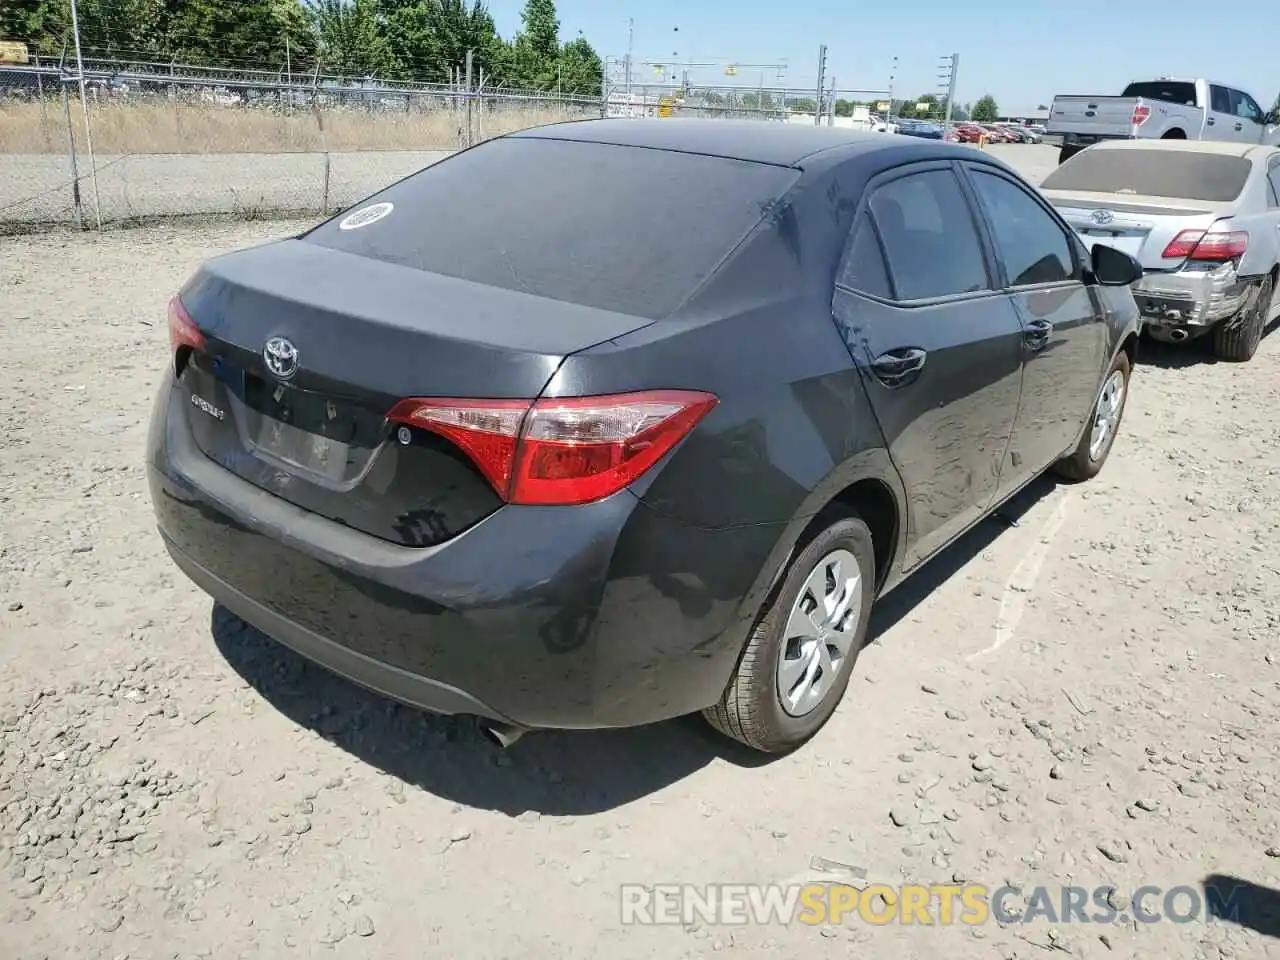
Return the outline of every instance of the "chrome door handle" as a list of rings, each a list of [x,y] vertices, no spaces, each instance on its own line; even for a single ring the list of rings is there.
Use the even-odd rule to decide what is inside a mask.
[[[899,386],[914,378],[925,365],[927,354],[922,348],[901,348],[883,354],[872,361],[871,367],[877,378],[887,386]]]

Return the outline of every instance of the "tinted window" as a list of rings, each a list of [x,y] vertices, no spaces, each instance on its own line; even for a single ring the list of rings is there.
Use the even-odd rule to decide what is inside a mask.
[[[1121,95],[1125,97],[1142,97],[1148,99],[1178,104],[1196,105],[1196,91],[1195,84],[1191,82],[1169,81],[1143,81],[1129,84]]]
[[[884,299],[892,299],[892,292],[880,245],[869,217],[864,214],[859,219],[854,230],[852,242],[837,282],[852,290]]]
[[[1241,91],[1233,91],[1233,112],[1239,117],[1261,123],[1263,114],[1261,109],[1251,96]]]
[[[1133,194],[1213,202],[1231,202],[1240,195],[1251,170],[1251,161],[1239,156],[1178,150],[1142,149],[1094,149],[1081,152],[1057,168],[1042,181],[1041,188],[1047,190],[1067,190]]]
[[[799,176],[792,169],[700,155],[581,142],[512,138],[491,141],[437,163],[375,195],[370,201],[394,203],[394,212],[360,229],[340,230],[338,217],[310,232],[309,241],[354,254],[535,295],[650,318],[665,316],[689,296]]]
[[[1210,108],[1213,112],[1226,113],[1232,113],[1231,99],[1229,91],[1225,88],[1218,86],[1213,86],[1210,88],[1211,98]]]
[[[985,172],[974,171],[974,185],[991,221],[997,248],[1011,285],[1020,286],[1069,280],[1074,276],[1074,267],[1066,234],[1035,200],[1022,189],[1005,179]]]
[[[1272,199],[1273,205],[1280,206],[1280,163],[1271,167],[1269,173],[1269,184],[1271,188]]]
[[[883,240],[897,300],[915,300],[983,290],[989,286],[978,235],[970,209],[954,174],[947,169],[906,176],[877,189],[871,200],[870,207]]]

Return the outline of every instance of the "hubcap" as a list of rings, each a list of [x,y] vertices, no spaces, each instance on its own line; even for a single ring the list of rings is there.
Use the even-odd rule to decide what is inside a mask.
[[[1089,452],[1091,460],[1096,461],[1101,458],[1113,436],[1118,424],[1123,406],[1126,386],[1123,373],[1117,370],[1112,372],[1104,384],[1097,403],[1090,441]]]
[[[786,627],[777,667],[777,686],[781,705],[790,716],[799,717],[808,714],[821,703],[850,656],[861,613],[862,601],[861,575],[857,560],[851,552],[841,549],[829,553],[814,568],[804,583],[793,605]]]

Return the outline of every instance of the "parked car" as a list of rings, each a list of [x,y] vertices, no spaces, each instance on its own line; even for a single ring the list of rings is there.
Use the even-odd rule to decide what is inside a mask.
[[[1100,244],[1092,254],[1029,183],[998,159],[943,143],[826,128],[725,121],[590,121],[551,125],[487,141],[419,171],[297,237],[207,260],[182,287],[169,309],[171,368],[157,394],[147,453],[151,498],[162,538],[178,567],[229,610],[309,658],[371,689],[432,712],[476,715],[502,745],[529,729],[621,727],[701,711],[719,730],[765,752],[796,748],[824,725],[845,692],[873,603],[1046,469],[1076,481],[1092,478],[1106,461],[1124,410],[1139,318],[1128,285],[1142,273],[1134,259]],[[580,202],[607,188],[607,208]]]
[[[977,143],[984,137],[984,130],[980,127],[971,123],[961,123],[953,126],[952,133],[955,141],[962,143]]]
[[[1016,137],[1005,129],[995,124],[980,124],[981,129],[985,132],[988,143],[1009,143],[1016,142]]]
[[[921,121],[909,121],[904,123],[899,123],[897,133],[905,135],[924,139],[939,140],[943,139],[944,129],[939,125],[934,123]]]
[[[1263,110],[1250,94],[1230,86],[1204,79],[1161,78],[1130,83],[1119,96],[1057,96],[1052,103],[1047,133],[1063,137],[1058,159],[1060,163],[1092,144],[1109,140],[1151,139],[1216,140],[1255,145],[1280,143],[1276,115]]]
[[[1111,141],[1092,146],[1057,168],[1042,182],[1042,192],[1089,245],[1104,243],[1133,255],[1144,267],[1144,276],[1133,288],[1147,329],[1156,339],[1178,342],[1212,334],[1216,356],[1229,361],[1248,361],[1255,354],[1269,317],[1280,266],[1280,148],[1214,141]]]

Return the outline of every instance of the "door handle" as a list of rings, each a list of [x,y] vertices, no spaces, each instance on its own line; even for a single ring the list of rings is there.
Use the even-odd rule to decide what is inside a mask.
[[[1241,131],[1243,128],[1242,123],[1238,122],[1234,126],[1234,131]]]
[[[1041,319],[1027,323],[1024,333],[1024,338],[1029,348],[1037,351],[1046,347],[1054,329],[1052,322]]]
[[[925,365],[927,352],[918,348],[900,348],[880,355],[872,362],[871,367],[877,378],[887,386],[899,386],[915,378]]]
[[[1215,119],[1211,117],[1206,119],[1206,125],[1211,126],[1215,125]]]

